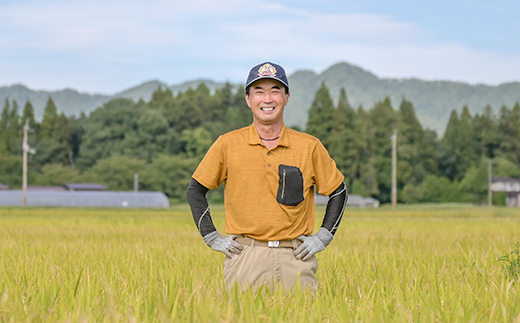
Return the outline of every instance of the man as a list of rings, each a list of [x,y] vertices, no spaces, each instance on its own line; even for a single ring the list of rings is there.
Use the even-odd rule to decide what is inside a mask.
[[[283,286],[293,290],[298,282],[304,287],[317,288],[316,272],[318,264],[315,254],[323,250],[332,240],[342,217],[347,198],[347,192],[342,175],[320,141],[313,136],[290,129],[283,123],[283,113],[289,99],[289,86],[285,70],[277,64],[266,62],[252,68],[247,79],[245,98],[253,116],[253,125],[229,132],[219,137],[211,147],[193,175],[187,194],[195,222],[201,235],[209,247],[226,255],[224,262],[224,277],[226,285],[233,286],[236,282],[240,287]],[[229,236],[221,236],[213,224],[208,203],[205,195],[209,189],[215,189],[225,180],[225,231]],[[314,203],[314,185],[320,194],[330,196],[322,226],[316,234],[312,235],[315,222]]]

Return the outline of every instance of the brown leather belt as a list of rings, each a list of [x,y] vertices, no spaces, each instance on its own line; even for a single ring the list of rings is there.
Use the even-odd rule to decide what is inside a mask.
[[[247,246],[256,246],[276,248],[291,248],[295,249],[303,243],[299,240],[292,240],[262,241],[247,237],[238,237],[234,240],[236,241],[242,245]]]

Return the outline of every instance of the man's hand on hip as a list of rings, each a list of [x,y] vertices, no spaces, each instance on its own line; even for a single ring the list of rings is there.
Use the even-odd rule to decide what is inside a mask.
[[[213,231],[205,236],[203,238],[207,245],[213,249],[213,250],[221,252],[225,254],[226,256],[231,258],[232,254],[240,254],[243,249],[243,246],[234,240],[238,237],[237,235],[223,236],[218,233],[218,231]]]
[[[321,227],[316,235],[311,235],[307,236],[303,235],[299,236],[297,239],[303,242],[298,248],[294,250],[294,254],[296,258],[305,261],[309,259],[314,255],[319,252],[323,251],[326,247],[333,239],[333,235],[325,228]]]

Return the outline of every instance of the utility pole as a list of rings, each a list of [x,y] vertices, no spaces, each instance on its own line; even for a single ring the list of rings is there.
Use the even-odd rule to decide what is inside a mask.
[[[29,124],[29,120],[27,117],[25,124],[23,128],[23,142],[22,146],[23,150],[23,170],[22,179],[23,201],[23,206],[27,206],[27,153],[35,154],[36,150],[29,147],[28,142],[28,132],[34,132],[34,130],[30,128]]]
[[[395,128],[394,133],[391,137],[392,141],[392,184],[391,193],[392,209],[396,210],[395,209],[397,204],[397,184],[396,173],[397,154],[396,150],[397,134],[397,128],[396,130]]]
[[[491,207],[492,205],[492,163],[491,158],[488,162],[488,206]]]
[[[134,193],[137,193],[138,191],[139,174],[137,173],[135,173],[134,176]]]

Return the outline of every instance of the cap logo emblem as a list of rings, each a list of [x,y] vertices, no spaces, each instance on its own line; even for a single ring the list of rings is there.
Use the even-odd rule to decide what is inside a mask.
[[[260,77],[264,76],[268,76],[275,77],[276,75],[276,68],[270,64],[265,64],[258,69],[258,74]]]

